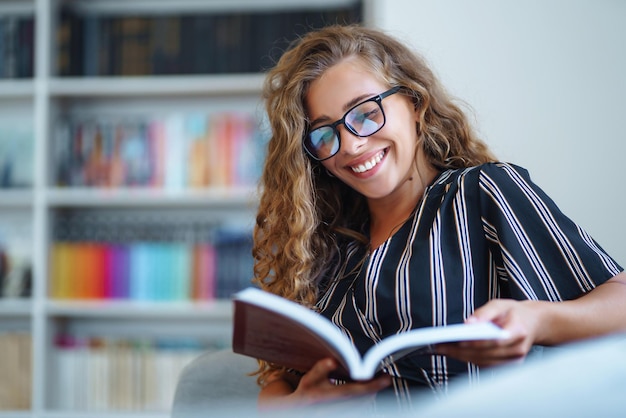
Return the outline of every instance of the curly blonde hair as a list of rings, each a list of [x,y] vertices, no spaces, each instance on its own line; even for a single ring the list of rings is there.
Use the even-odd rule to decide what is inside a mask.
[[[263,289],[308,306],[314,305],[318,295],[318,286],[323,277],[333,277],[342,249],[348,242],[356,240],[367,244],[363,228],[369,218],[365,198],[335,178],[330,177],[320,164],[307,157],[302,146],[303,136],[309,127],[305,99],[309,86],[329,68],[348,57],[357,57],[369,66],[374,74],[390,86],[402,86],[402,93],[410,97],[419,113],[418,137],[427,159],[437,169],[468,167],[495,160],[485,144],[476,137],[466,116],[448,95],[424,60],[400,42],[381,31],[356,25],[346,26],[332,26],[306,34],[282,56],[274,68],[269,71],[264,86],[263,95],[271,129],[271,137],[260,185],[261,195],[254,233],[253,255],[255,280]],[[260,382],[275,368],[261,363]]]

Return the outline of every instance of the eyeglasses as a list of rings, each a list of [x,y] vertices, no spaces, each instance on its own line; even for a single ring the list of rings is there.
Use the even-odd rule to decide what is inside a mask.
[[[331,124],[322,126],[309,131],[304,137],[303,144],[306,152],[315,160],[322,161],[331,158],[339,151],[341,144],[340,135],[337,128],[341,123],[353,134],[359,137],[368,137],[379,131],[384,126],[386,119],[382,104],[383,99],[399,91],[402,87],[396,86],[374,97],[368,99],[350,108],[341,119]]]

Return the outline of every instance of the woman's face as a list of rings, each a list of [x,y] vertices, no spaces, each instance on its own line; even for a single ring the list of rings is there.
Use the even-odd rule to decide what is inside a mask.
[[[417,143],[417,132],[416,128],[417,114],[409,98],[401,94],[393,94],[384,98],[381,103],[385,116],[385,124],[381,129],[370,136],[360,137],[353,134],[341,123],[337,127],[340,137],[340,148],[334,156],[322,161],[323,166],[336,177],[369,199],[384,199],[403,193],[406,187],[412,187],[408,180],[416,174],[415,159]],[[390,86],[386,85],[371,73],[362,61],[355,57],[350,57],[329,68],[320,78],[311,83],[306,99],[306,105],[311,122],[311,129],[334,123],[341,118],[355,105],[389,90]]]

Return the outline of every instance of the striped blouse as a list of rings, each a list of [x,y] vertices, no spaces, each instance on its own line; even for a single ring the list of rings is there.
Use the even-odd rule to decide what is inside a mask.
[[[623,270],[587,233],[563,214],[546,194],[532,182],[526,169],[504,163],[490,163],[475,167],[442,172],[426,190],[414,213],[393,236],[369,254],[363,248],[349,245],[344,256],[339,280],[329,280],[323,285],[317,308],[351,338],[362,353],[384,337],[414,328],[460,323],[482,305],[494,298],[559,301],[577,298]],[[478,377],[478,367],[439,355],[407,357],[397,362],[387,364],[386,370],[393,378],[397,399],[410,401],[411,387],[428,387],[438,392],[446,389],[449,378],[466,374],[471,381]]]

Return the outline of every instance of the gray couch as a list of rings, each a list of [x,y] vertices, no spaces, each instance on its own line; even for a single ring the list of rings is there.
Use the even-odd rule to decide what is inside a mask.
[[[183,369],[177,385],[171,414],[172,418],[212,417],[235,416],[234,411],[239,411],[240,416],[251,416],[255,415],[257,397],[259,390],[255,376],[248,375],[257,369],[257,362],[252,358],[236,354],[229,349],[215,352],[207,352],[196,358]]]

